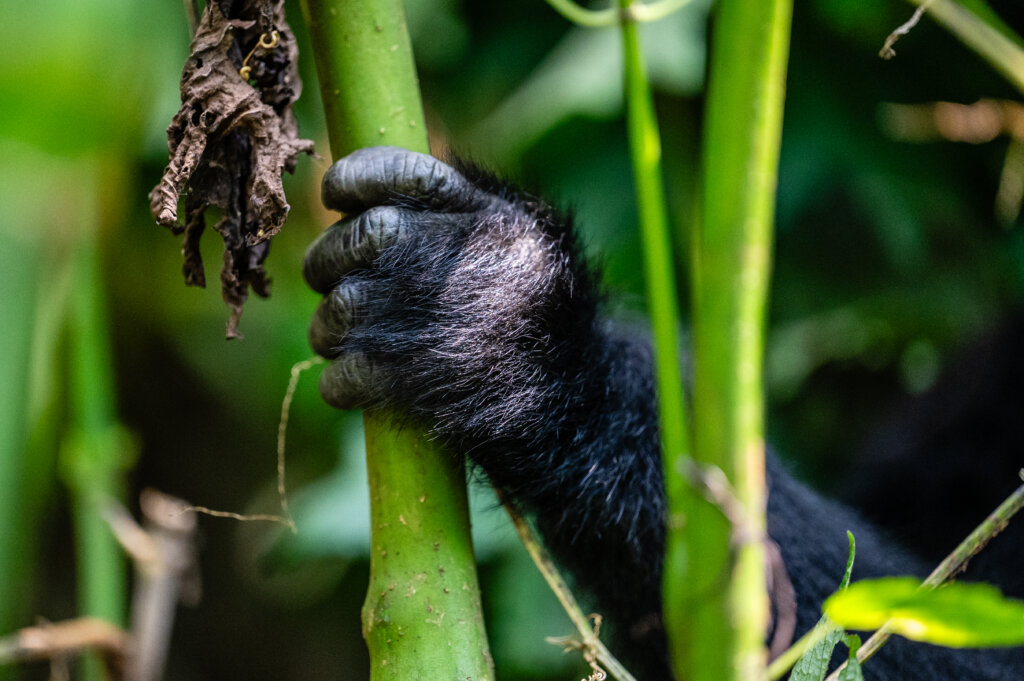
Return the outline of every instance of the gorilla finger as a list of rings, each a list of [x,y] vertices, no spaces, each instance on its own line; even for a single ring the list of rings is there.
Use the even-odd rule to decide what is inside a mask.
[[[390,204],[408,204],[410,200],[420,202],[430,208],[460,211],[475,210],[490,202],[489,196],[477,188],[455,169],[431,156],[396,147],[373,147],[358,150],[336,162],[325,174],[322,187],[322,201],[327,208],[347,212],[355,212],[375,205]]]
[[[398,241],[407,231],[412,221],[418,214],[412,211],[393,207],[375,207],[353,217],[346,218],[332,225],[315,240],[307,250],[303,270],[306,281],[316,292],[325,293],[337,284],[343,276],[353,270],[370,266],[382,250]]]
[[[339,345],[354,323],[357,312],[365,300],[365,287],[352,282],[343,282],[330,291],[324,298],[316,310],[309,329],[309,339],[311,347],[317,354],[330,359],[340,354]]]
[[[323,399],[332,406],[341,409],[353,409],[369,406],[373,392],[372,388],[375,377],[379,372],[371,360],[364,355],[354,354],[344,354],[330,363],[321,374],[319,388]]]

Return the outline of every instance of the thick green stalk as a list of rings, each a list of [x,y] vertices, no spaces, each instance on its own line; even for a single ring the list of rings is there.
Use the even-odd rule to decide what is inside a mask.
[[[493,679],[494,675],[481,612],[479,591],[469,527],[463,460],[426,439],[420,430],[395,425],[386,414],[368,413],[364,415],[371,494],[371,576],[363,614],[363,629],[371,657],[371,678],[378,681],[405,679]],[[385,144],[430,152],[401,2],[397,0],[304,0],[303,6],[313,43],[333,156],[338,158],[362,146]]]
[[[688,494],[680,548],[667,568],[675,584],[671,592],[684,607],[669,602],[668,627],[677,677],[692,681],[733,679],[747,681],[764,677],[767,604],[763,542],[765,495],[762,371],[773,218],[792,0],[720,0],[712,42],[704,150],[703,213],[694,254],[699,283],[694,288],[695,375],[694,392],[694,454],[698,475],[720,469],[730,483],[710,503],[695,493]]]
[[[313,44],[332,155],[337,159],[361,147],[379,145],[398,146],[429,154],[429,144],[402,4],[392,0],[302,0]]]

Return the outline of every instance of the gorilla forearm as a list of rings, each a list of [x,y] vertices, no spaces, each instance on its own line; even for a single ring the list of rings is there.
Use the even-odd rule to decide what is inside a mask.
[[[617,649],[646,678],[668,677],[666,646],[659,619],[665,507],[650,347],[643,335],[617,331],[598,316],[601,300],[597,274],[586,264],[570,224],[538,199],[479,177],[470,177],[430,157],[390,147],[357,151],[331,168],[324,181],[324,204],[350,213],[318,239],[307,256],[305,272],[311,287],[326,295],[311,324],[310,339],[317,352],[335,360],[324,373],[320,386],[326,400],[339,407],[386,407],[406,413],[476,463],[503,492],[533,516],[552,552],[592,597],[617,632]],[[799,485],[770,457],[768,531],[779,545],[796,591],[799,632],[807,630],[818,619],[821,601],[835,588],[846,559],[845,530],[852,529],[858,538],[857,573],[865,577],[919,570],[917,566],[846,509],[826,501]],[[874,679],[933,679],[933,663],[955,671],[968,659],[971,665],[952,679],[1013,679],[992,654],[981,658],[943,650],[897,645],[883,649]]]

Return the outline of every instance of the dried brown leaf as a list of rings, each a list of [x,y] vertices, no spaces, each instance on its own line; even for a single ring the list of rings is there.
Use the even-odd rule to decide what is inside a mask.
[[[189,57],[184,66],[180,85],[182,104],[168,129],[170,162],[161,181],[150,194],[151,211],[157,222],[178,234],[183,233],[184,276],[188,285],[205,286],[205,273],[199,249],[200,238],[206,226],[205,213],[212,206],[222,213],[213,228],[223,237],[225,248],[221,279],[223,298],[232,310],[227,329],[228,338],[238,337],[238,322],[250,288],[259,296],[268,297],[270,281],[262,265],[269,251],[269,240],[280,231],[289,210],[282,184],[282,171],[293,172],[300,153],[312,153],[312,141],[300,139],[291,106],[302,90],[296,66],[297,50],[295,39],[284,17],[283,0],[214,0],[207,4],[194,36]],[[238,73],[244,63],[251,67],[248,82]],[[268,43],[275,30],[279,36],[274,48],[260,46]],[[180,222],[178,209],[183,193],[185,216]]]

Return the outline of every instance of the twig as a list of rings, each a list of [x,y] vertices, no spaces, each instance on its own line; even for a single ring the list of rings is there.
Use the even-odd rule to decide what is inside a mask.
[[[216,517],[232,519],[245,522],[256,521],[265,521],[278,523],[287,526],[293,534],[297,533],[297,527],[291,515],[288,503],[286,489],[286,438],[291,406],[299,377],[303,371],[326,361],[319,356],[295,363],[291,368],[289,382],[282,402],[277,439],[277,490],[281,510],[281,514],[244,514],[227,511],[216,510],[203,506],[187,506],[179,510],[183,513],[192,512]]]
[[[263,521],[276,523],[285,525],[291,528],[294,526],[289,519],[282,515],[276,514],[244,514],[235,512],[218,510],[202,506],[191,505],[180,509],[180,513],[197,513],[213,517],[231,519],[243,522],[256,522]]]
[[[291,367],[289,382],[282,403],[278,429],[277,452],[277,489],[283,516],[287,519],[287,523],[294,534],[297,530],[290,513],[287,498],[285,480],[285,470],[286,436],[292,402],[299,378],[302,372],[326,361],[321,357],[317,356],[297,363]]]
[[[910,0],[920,5],[927,4],[930,17],[983,59],[1020,91],[1024,92],[1024,42],[993,13],[987,12],[981,16],[961,2],[954,0]]]
[[[931,588],[938,586],[962,571],[970,560],[996,536],[1006,528],[1011,518],[1024,507],[1024,485],[1021,485],[964,540],[933,571],[922,585]],[[1024,480],[1024,468],[1018,473]]]
[[[134,563],[137,575],[132,602],[132,624],[133,648],[128,658],[125,676],[128,681],[157,681],[163,674],[178,602],[198,602],[199,585],[195,559],[195,517],[181,512],[187,505],[183,500],[147,488],[140,496],[140,506],[145,526],[140,526],[122,506],[112,503],[103,514],[121,545]]]
[[[583,681],[604,681],[609,674],[598,664],[594,649],[572,636],[563,636],[561,637],[546,637],[545,641],[550,644],[562,647],[564,652],[575,650],[580,651],[586,663],[590,666],[592,673]],[[595,637],[599,636],[599,632],[602,619],[600,614],[593,614],[588,617],[594,621],[593,629]]]
[[[903,36],[909,33],[918,23],[932,1],[933,0],[925,0],[915,11],[909,20],[890,33],[879,53],[880,57],[887,60],[896,56],[896,53],[892,46]]]
[[[0,662],[21,662],[45,660],[57,661],[73,654],[80,654],[89,650],[97,650],[102,654],[110,679],[122,679],[130,637],[126,632],[104,620],[86,617],[55,623],[49,623],[23,629],[9,636],[0,639]]]
[[[735,545],[754,541],[763,542],[769,539],[763,530],[752,528],[747,512],[725,473],[720,467],[713,465],[702,465],[690,457],[683,460],[683,472],[688,482],[703,495],[707,501],[717,507],[729,522],[732,528],[731,542]]]
[[[1024,507],[1024,485],[1021,485],[939,564],[923,582],[921,588],[933,589],[960,573],[971,559],[1008,525],[1010,519]],[[863,662],[873,656],[892,634],[887,625],[884,625],[863,644],[857,654],[858,661]],[[845,662],[825,681],[837,681],[840,673],[846,666]],[[1024,468],[1018,473],[1024,481]]]
[[[515,527],[517,534],[539,570],[556,596],[580,635],[580,642],[568,638],[548,639],[549,642],[578,649],[583,653],[585,659],[596,673],[591,678],[597,680],[601,669],[594,664],[605,668],[608,674],[619,681],[635,681],[634,677],[612,654],[599,639],[597,633],[600,623],[600,616],[595,616],[595,627],[591,626],[588,617],[584,615],[574,596],[544,547],[540,543],[528,521],[505,499],[500,490],[496,490],[500,499]]]

